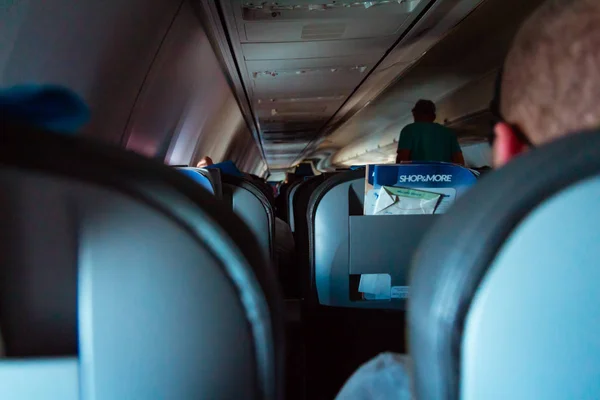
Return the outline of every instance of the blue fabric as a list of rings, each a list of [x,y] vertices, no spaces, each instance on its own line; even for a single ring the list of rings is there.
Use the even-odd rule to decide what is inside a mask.
[[[214,191],[210,180],[199,172],[192,169],[178,168],[179,171],[192,179],[201,186],[212,194],[214,195]]]
[[[440,162],[411,162],[413,163],[399,164],[369,165],[369,169],[368,180],[370,184],[382,186],[392,186],[411,187],[415,185],[422,187],[455,187],[470,186],[476,183],[476,175],[470,170],[466,168],[455,164]],[[439,175],[451,176],[451,181],[426,181],[410,180],[402,181],[401,176],[407,177],[415,175],[415,178]]]
[[[88,107],[80,96],[66,88],[54,85],[37,85],[31,84],[16,86],[0,90],[0,114],[3,120],[18,123],[27,124],[57,132],[74,134],[89,120],[90,112]]]
[[[236,166],[233,162],[228,160],[220,163],[214,164],[210,166],[204,167],[207,169],[220,169],[222,173],[234,176],[242,177],[243,175]]]

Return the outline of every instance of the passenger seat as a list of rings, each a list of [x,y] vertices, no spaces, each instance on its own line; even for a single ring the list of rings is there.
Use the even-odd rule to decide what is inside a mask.
[[[414,367],[415,398],[421,400],[600,399],[600,291],[597,286],[600,281],[600,213],[597,208],[600,197],[600,131],[572,135],[533,150],[483,179],[435,224],[420,247],[413,264],[409,308],[409,344]]]
[[[258,241],[266,256],[273,260],[275,259],[275,212],[268,198],[258,186],[248,179],[244,177],[239,177],[222,173],[221,177],[222,181],[223,199],[230,207],[248,226]]]
[[[233,213],[181,173],[156,162],[113,147],[33,129],[3,125],[0,152],[0,324],[8,358],[0,360],[0,399],[189,399],[208,398],[231,399],[278,399],[283,394],[283,307],[276,278],[251,231]]]

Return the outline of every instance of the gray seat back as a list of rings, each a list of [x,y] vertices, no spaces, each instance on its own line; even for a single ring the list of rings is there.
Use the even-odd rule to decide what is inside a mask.
[[[341,306],[352,306],[349,296],[349,276],[348,272],[349,258],[349,239],[348,220],[350,215],[362,215],[362,197],[364,197],[364,171],[352,171],[337,176],[321,183],[311,195],[307,211],[309,233],[310,290],[306,298],[307,302],[314,305]]]
[[[222,180],[223,200],[230,204],[234,212],[246,223],[257,239],[261,248],[269,259],[274,260],[275,215],[273,208],[265,194],[248,179],[225,174],[222,174]]]
[[[0,398],[38,399],[215,398],[280,398],[282,391],[283,350],[282,346],[281,301],[273,272],[256,247],[249,229],[184,175],[155,162],[115,148],[23,128],[3,127],[3,144],[0,148],[0,207],[2,211],[0,265],[0,324],[8,358],[0,360]]]
[[[310,197],[316,188],[324,181],[326,175],[322,174],[314,177],[311,177],[294,188],[294,193],[292,199],[292,213],[290,216],[290,224],[293,224],[293,228],[297,258],[296,269],[294,276],[293,290],[296,297],[302,298],[306,298],[310,296],[310,290],[311,286],[310,281],[309,240],[307,211]]]
[[[408,281],[408,271],[411,259],[422,237],[437,216],[433,215],[409,215],[367,216],[363,215],[365,180],[365,170],[357,170],[339,174],[325,181],[312,194],[308,210],[311,283],[312,287],[310,300],[320,305],[369,309],[388,309],[405,310],[406,298],[394,298],[390,300],[363,300],[358,291],[361,274],[390,274],[392,288],[405,288]]]
[[[287,194],[287,202],[286,200],[288,222],[292,232],[295,232],[294,209],[294,199],[298,189],[300,185],[305,182],[304,178],[293,183],[289,188]]]
[[[415,396],[419,399],[590,399],[600,397],[600,342],[598,338],[600,294],[596,287],[600,277],[598,262],[600,255],[600,214],[596,208],[600,194],[600,132],[573,135],[535,150],[486,177],[447,214],[441,217],[421,246],[413,263],[409,314],[410,350],[414,363]]]

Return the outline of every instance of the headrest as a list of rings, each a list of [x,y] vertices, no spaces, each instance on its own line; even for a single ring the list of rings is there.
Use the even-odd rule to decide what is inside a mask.
[[[590,262],[591,244],[596,258],[600,237],[590,223],[600,223],[595,199],[600,198],[600,131],[572,135],[532,151],[499,170],[484,177],[434,225],[422,243],[413,262],[409,311],[410,350],[414,363],[416,398],[423,399],[517,398],[568,398],[597,397],[598,393],[590,394],[590,370],[597,371],[598,365],[587,353],[598,359],[600,350],[597,339],[590,339],[590,331],[597,338],[598,291],[586,292],[588,282],[595,281],[600,273],[595,262]],[[564,392],[569,385],[589,392]],[[556,397],[548,392],[562,393]]]
[[[198,170],[193,168],[186,167],[184,168],[178,168],[179,171],[193,180],[206,190],[212,194],[214,194],[214,189],[211,182],[209,178],[204,175]]]
[[[235,190],[229,194],[229,200],[233,209],[253,231],[259,241],[263,244],[265,249],[272,259],[274,255],[275,216],[273,208],[269,199],[269,195],[259,186],[246,177],[222,174],[222,184],[243,190]],[[258,209],[255,207],[259,205]]]

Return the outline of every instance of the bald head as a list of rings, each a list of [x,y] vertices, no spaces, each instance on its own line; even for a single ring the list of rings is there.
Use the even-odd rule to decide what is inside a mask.
[[[600,127],[600,108],[597,103],[600,98],[600,0],[547,0],[522,26],[515,38],[505,64],[501,93],[501,111],[506,120],[519,126],[535,145],[553,140],[560,136],[584,129]]]

